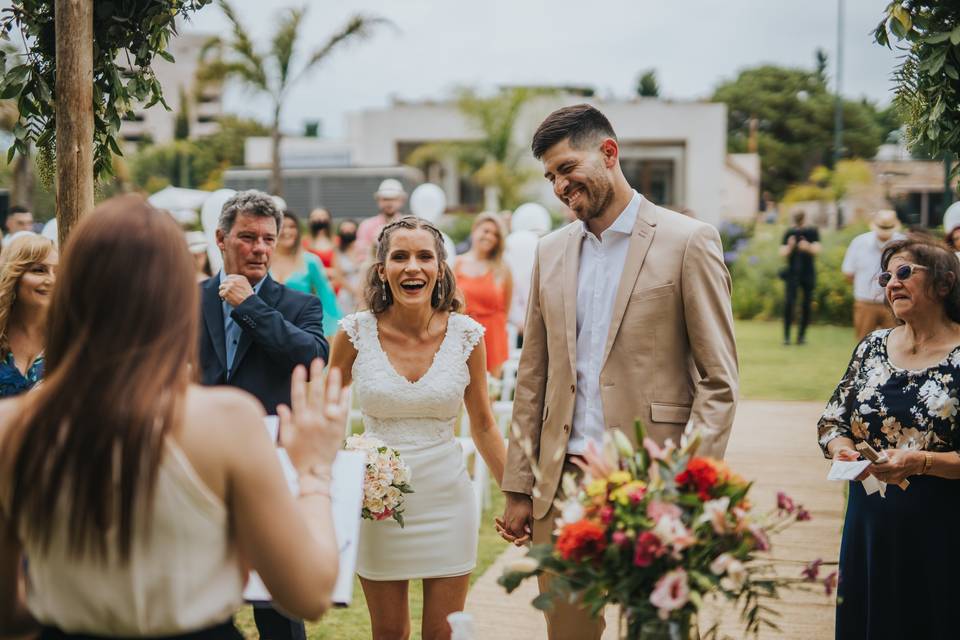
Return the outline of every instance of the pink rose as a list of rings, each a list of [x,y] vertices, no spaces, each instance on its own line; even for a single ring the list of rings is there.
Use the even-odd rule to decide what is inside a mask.
[[[642,568],[651,565],[656,558],[663,553],[663,546],[659,537],[653,533],[645,530],[638,538],[636,543],[634,559],[634,565]]]
[[[647,517],[657,523],[664,515],[678,521],[681,517],[682,513],[680,508],[673,504],[652,500],[647,506]]]

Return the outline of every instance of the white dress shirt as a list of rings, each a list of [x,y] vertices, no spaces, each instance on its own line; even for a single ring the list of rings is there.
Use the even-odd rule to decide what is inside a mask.
[[[635,191],[633,198],[609,228],[602,232],[599,239],[580,221],[582,235],[577,290],[576,396],[572,427],[567,449],[568,454],[583,454],[589,441],[600,443],[606,428],[600,392],[600,371],[614,304],[634,227],[643,198]]]
[[[883,289],[878,285],[877,278],[881,270],[881,259],[883,247],[888,243],[906,237],[900,233],[895,233],[887,243],[881,243],[872,230],[854,237],[847,249],[841,269],[844,274],[853,276],[853,292],[855,301],[874,303],[884,303]]]

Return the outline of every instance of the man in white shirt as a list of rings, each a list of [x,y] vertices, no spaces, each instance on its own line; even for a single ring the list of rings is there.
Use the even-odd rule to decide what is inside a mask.
[[[884,292],[876,280],[881,270],[880,264],[883,247],[890,241],[902,239],[901,224],[894,210],[879,210],[873,216],[870,226],[871,230],[855,237],[848,247],[841,268],[848,281],[853,284],[854,301],[853,316],[854,329],[858,341],[875,330],[895,326],[895,318],[884,300]]]
[[[643,421],[650,437],[661,445],[668,437],[678,444],[686,429],[699,429],[704,439],[699,454],[722,458],[734,417],[738,377],[730,299],[730,280],[722,259],[719,235],[714,227],[656,206],[632,189],[620,169],[618,141],[606,116],[587,104],[555,110],[539,127],[531,145],[558,197],[579,219],[543,238],[537,247],[524,332],[524,346],[519,365],[507,463],[502,484],[508,500],[498,528],[504,538],[521,545],[532,536],[534,543],[549,543],[559,515],[554,500],[563,496],[559,481],[564,472],[576,472],[575,460],[593,443],[601,443],[605,430],[617,428],[634,441],[634,421]],[[578,607],[556,601],[547,615],[549,639],[599,640],[604,624]]]

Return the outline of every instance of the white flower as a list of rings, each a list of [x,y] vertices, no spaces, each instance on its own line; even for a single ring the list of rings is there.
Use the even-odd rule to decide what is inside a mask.
[[[633,445],[624,433],[618,429],[612,429],[612,436],[615,444],[621,456],[626,457],[631,457],[634,453]]]
[[[733,559],[727,564],[726,571],[726,577],[721,580],[721,586],[729,591],[739,591],[743,586],[747,576],[746,568],[739,560]]]
[[[658,536],[663,543],[673,546],[675,550],[681,550],[691,545],[695,541],[693,537],[680,520],[666,515],[661,516],[653,530],[653,533]]]
[[[400,490],[393,486],[390,486],[386,488],[384,500],[388,503],[391,504],[397,504],[403,495]]]
[[[732,555],[728,553],[722,553],[714,559],[709,568],[712,573],[719,576],[724,574],[730,561],[734,559]]]
[[[585,512],[583,505],[575,498],[571,499],[568,499],[563,505],[561,512],[561,518],[564,524],[568,524],[576,522],[584,518]]]
[[[384,510],[385,506],[382,499],[378,498],[372,498],[365,501],[365,505],[372,513],[376,514],[381,512]]]
[[[531,573],[540,567],[538,561],[530,557],[523,557],[512,561],[506,567],[506,572],[512,572]]]
[[[896,444],[896,448],[901,449],[921,449],[925,439],[921,432],[915,428],[906,428],[901,430]]]
[[[866,404],[861,404],[859,408],[858,407],[858,412],[862,415],[868,415],[876,412],[873,408]]]
[[[837,421],[842,420],[845,409],[843,402],[836,402],[834,403],[829,403],[825,409],[821,419],[831,421]]]
[[[718,499],[708,501],[704,503],[704,510],[697,523],[706,522],[710,522],[714,531],[718,534],[724,534],[727,530],[727,526],[726,515],[729,507],[730,499],[727,495]]]

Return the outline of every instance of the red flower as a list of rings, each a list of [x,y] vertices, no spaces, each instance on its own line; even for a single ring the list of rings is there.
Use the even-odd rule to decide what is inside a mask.
[[[825,578],[824,581],[825,592],[827,596],[831,596],[837,586],[838,582],[838,572],[834,571]]]
[[[556,542],[555,549],[564,560],[580,561],[585,559],[598,557],[605,549],[607,545],[604,528],[590,520],[580,520],[563,527]]]
[[[662,552],[662,543],[659,537],[649,531],[644,531],[638,538],[636,543],[634,559],[634,565],[640,567],[648,567]]]
[[[705,501],[711,499],[710,490],[717,484],[719,477],[718,470],[711,459],[700,457],[695,457],[690,459],[685,470],[676,475],[675,480],[678,485],[696,490],[700,499]]]
[[[789,514],[793,513],[795,509],[795,502],[785,493],[781,491],[777,493],[777,506],[780,511],[785,511]]]
[[[810,512],[805,509],[802,505],[798,505],[796,513],[796,520],[799,522],[807,521],[811,520],[811,516]]]
[[[606,505],[600,509],[599,514],[602,523],[606,525],[610,524],[614,517],[615,513],[613,507]]]
[[[819,558],[806,565],[802,572],[802,574],[805,580],[812,582],[818,579],[819,575],[819,571],[823,561]]]

